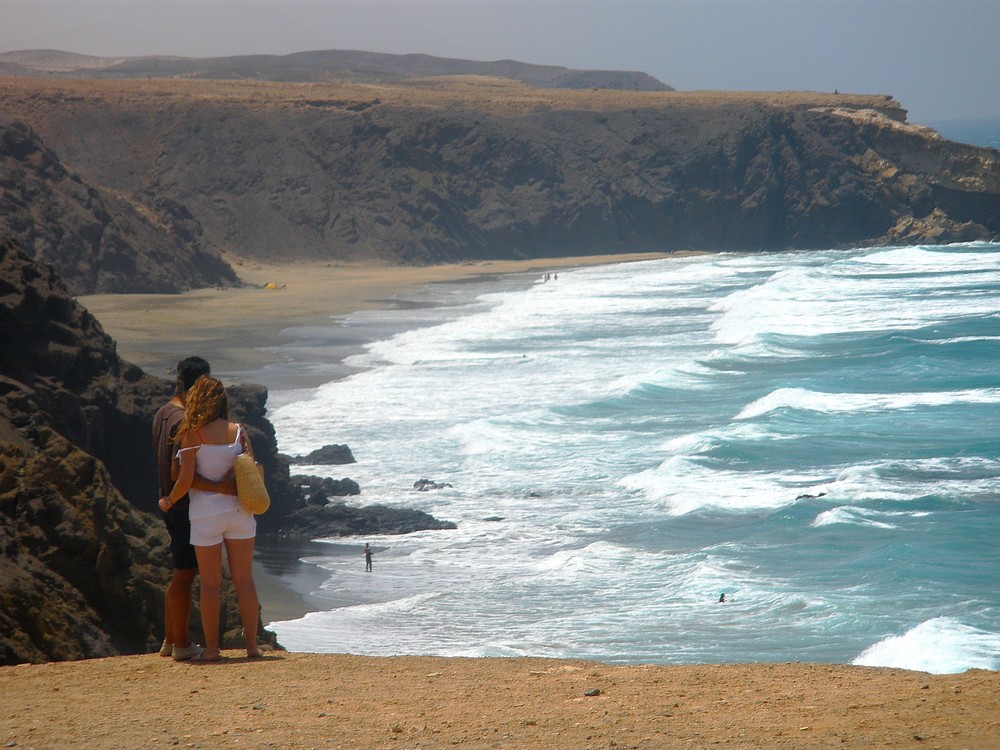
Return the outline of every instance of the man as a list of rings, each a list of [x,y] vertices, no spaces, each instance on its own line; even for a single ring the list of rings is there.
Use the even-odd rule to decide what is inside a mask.
[[[172,575],[165,594],[165,636],[159,654],[182,662],[198,654],[203,649],[191,643],[188,628],[190,616],[192,585],[198,568],[194,549],[190,542],[189,499],[186,495],[166,512],[165,521],[171,541]],[[175,393],[172,399],[158,410],[154,417],[152,429],[154,450],[156,455],[159,485],[159,497],[169,494],[175,483],[170,469],[176,449],[172,438],[184,416],[185,406],[184,395],[202,375],[210,374],[209,362],[199,357],[189,357],[178,363]],[[235,482],[231,477],[215,483],[196,475],[193,485],[197,489],[235,494]]]

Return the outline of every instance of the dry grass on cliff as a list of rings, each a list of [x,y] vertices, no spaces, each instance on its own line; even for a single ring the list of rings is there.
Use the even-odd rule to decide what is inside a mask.
[[[1000,673],[979,671],[937,676],[914,672],[835,665],[781,664],[698,666],[612,666],[591,662],[532,659],[454,659],[431,657],[371,657],[275,653],[252,663],[230,651],[230,658],[222,664],[182,664],[154,655],[0,668],[0,693],[3,697],[0,743],[16,748],[126,748],[189,747],[217,750],[229,748],[508,748],[550,750],[593,748],[942,748],[1000,748]]]
[[[268,107],[294,106],[345,109],[374,102],[399,106],[450,109],[472,109],[512,115],[542,110],[574,109],[599,111],[640,108],[713,107],[737,104],[801,108],[818,107],[871,108],[897,108],[898,104],[885,95],[839,94],[816,92],[729,92],[707,91],[675,92],[640,92],[599,89],[581,90],[536,88],[508,79],[473,76],[453,76],[413,80],[394,84],[318,83],[176,79],[116,80],[89,80],[85,79],[0,77],[0,101],[8,100],[28,107],[32,98],[61,99],[68,104],[84,100],[122,104],[130,100],[147,104],[151,101],[194,100]]]

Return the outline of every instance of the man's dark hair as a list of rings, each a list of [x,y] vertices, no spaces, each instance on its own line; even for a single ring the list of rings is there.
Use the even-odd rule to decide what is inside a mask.
[[[179,362],[176,369],[177,373],[177,380],[183,392],[188,391],[201,376],[210,374],[210,365],[205,359],[195,356],[191,356]]]

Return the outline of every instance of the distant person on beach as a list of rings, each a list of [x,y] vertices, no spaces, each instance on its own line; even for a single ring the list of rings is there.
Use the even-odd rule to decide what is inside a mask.
[[[159,652],[161,656],[174,658],[180,662],[202,652],[198,646],[191,644],[188,626],[190,615],[192,585],[198,568],[195,550],[190,543],[189,498],[185,495],[165,513],[165,522],[169,535],[172,560],[172,575],[165,594],[165,635]],[[153,419],[152,436],[157,465],[159,497],[168,494],[174,485],[171,469],[174,450],[174,437],[185,411],[185,395],[198,378],[211,372],[209,363],[201,357],[192,356],[179,362],[176,369],[175,393],[171,400],[157,411]],[[235,492],[235,482],[229,478],[220,483],[211,482],[197,475],[192,485],[198,489]]]
[[[720,596],[718,602],[721,603],[726,603],[727,599],[726,598],[726,594],[723,592]]]
[[[366,571],[371,572],[372,570],[372,551],[368,543],[365,544],[364,552]]]
[[[219,641],[220,593],[222,578],[222,549],[224,544],[232,581],[236,591],[248,658],[262,656],[257,641],[259,604],[252,573],[253,550],[256,527],[254,516],[242,508],[235,493],[198,490],[193,485],[196,475],[218,481],[231,474],[235,457],[245,451],[252,454],[252,449],[241,425],[229,420],[228,400],[222,382],[208,375],[202,375],[186,393],[184,417],[177,429],[176,442],[179,447],[173,462],[174,485],[170,493],[159,500],[160,509],[166,512],[186,494],[190,494],[191,543],[195,549],[200,579],[200,607],[206,649],[192,661],[218,661],[221,657]]]

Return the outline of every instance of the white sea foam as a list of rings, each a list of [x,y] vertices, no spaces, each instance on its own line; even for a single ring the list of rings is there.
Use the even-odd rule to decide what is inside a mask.
[[[948,247],[932,246],[917,246],[897,247],[861,254],[852,259],[852,263],[874,266],[882,266],[894,272],[905,271],[911,274],[925,272],[936,274],[965,270],[997,271],[995,252],[954,252],[963,248],[990,247],[981,243],[960,243]]]
[[[295,456],[329,443],[348,443],[359,462],[346,467],[310,467],[308,472],[359,480],[363,494],[345,502],[413,507],[459,524],[456,530],[364,538],[379,548],[373,573],[365,574],[360,556],[310,559],[330,574],[319,593],[333,610],[275,626],[282,643],[295,649],[385,653],[576,656],[621,661],[849,660],[887,622],[922,622],[943,611],[991,630],[998,614],[974,601],[976,589],[1000,586],[997,572],[982,564],[984,541],[1000,534],[992,508],[1000,494],[997,416],[1000,390],[989,379],[988,346],[942,347],[927,355],[912,343],[1000,339],[996,263],[1000,245],[951,249],[885,249],[787,254],[710,256],[560,272],[558,281],[479,295],[466,312],[419,310],[421,328],[382,339],[354,361],[361,369],[347,378],[283,401],[272,417],[284,452]],[[947,564],[901,591],[892,553],[947,560]],[[454,485],[441,491],[416,492],[412,483],[421,476]],[[873,392],[872,382],[891,390],[905,368],[905,393]],[[935,360],[925,383],[913,351]],[[858,355],[875,350],[868,372]],[[951,324],[936,340],[935,323]],[[716,604],[722,590],[733,602]]]
[[[938,617],[923,622],[901,635],[888,637],[868,648],[855,658],[852,663],[864,666],[894,667],[938,674],[958,673],[971,669],[995,670],[1000,668],[1000,633],[989,632],[969,626],[951,617]]]
[[[887,511],[855,506],[840,506],[823,512],[817,515],[811,525],[817,527],[839,524],[847,524],[886,529],[895,529],[899,527],[895,521],[905,518],[910,519],[924,517],[930,514],[925,512]]]
[[[930,496],[962,498],[968,501],[989,501],[1000,495],[1000,460],[986,458],[957,456],[922,459],[868,461],[839,468],[836,474],[827,484],[826,488],[831,497],[849,498],[853,501],[878,500],[904,503]]]
[[[746,345],[767,333],[804,336],[883,330],[904,330],[939,324],[953,319],[994,314],[999,308],[994,294],[965,295],[962,306],[957,308],[945,291],[950,288],[960,289],[970,282],[966,275],[970,269],[979,269],[989,277],[978,280],[983,284],[1000,282],[1000,269],[996,268],[995,254],[942,253],[922,248],[900,248],[869,254],[851,254],[847,256],[825,256],[834,262],[824,267],[798,267],[778,271],[757,285],[734,292],[714,304],[711,309],[722,313],[713,326],[717,342]],[[858,266],[881,269],[886,275],[875,284],[857,276]],[[921,271],[927,272],[925,281],[916,276]]]
[[[780,507],[793,504],[798,493],[779,476],[765,472],[749,473],[707,467],[686,457],[675,456],[667,460],[657,467],[623,477],[619,483],[628,490],[641,492],[666,512],[679,515],[712,508],[733,511],[748,511]]]
[[[747,405],[735,418],[741,420],[752,419],[782,409],[799,409],[825,413],[871,411],[884,411],[910,409],[917,407],[934,407],[955,404],[1000,404],[1000,388],[988,388],[916,393],[824,393],[801,388],[780,388]]]
[[[963,336],[943,339],[935,339],[929,340],[922,342],[931,345],[947,345],[969,343],[995,343],[1000,342],[1000,336]]]

